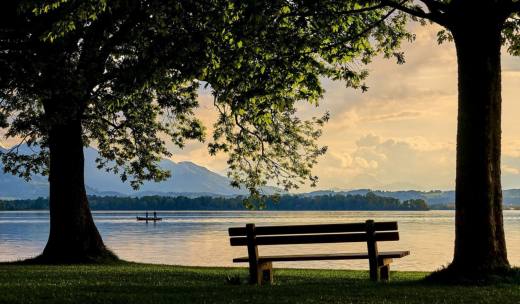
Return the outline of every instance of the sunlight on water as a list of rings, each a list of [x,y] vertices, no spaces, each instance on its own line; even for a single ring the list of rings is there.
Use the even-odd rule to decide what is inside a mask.
[[[401,241],[395,242],[384,242],[379,245],[380,251],[389,250],[411,250],[411,255],[393,263],[393,270],[434,270],[450,262],[453,251],[454,229],[454,213],[450,211],[398,212],[388,211],[280,212],[276,211],[254,212],[223,211],[219,212],[174,212],[160,211],[157,216],[163,217],[163,221],[156,224],[137,222],[135,218],[138,212],[123,212],[94,212],[95,221],[107,245],[123,259],[137,262],[207,266],[233,266],[232,257],[248,255],[245,247],[229,247],[228,228],[252,222],[258,226],[265,225],[309,224],[328,223],[362,222],[369,218],[378,221],[398,221]],[[0,212],[0,261],[11,261],[35,256],[42,251],[48,236],[48,212]],[[260,254],[284,254],[349,252],[366,251],[366,245],[362,243],[353,244],[336,244],[273,246],[260,247]],[[509,258],[512,265],[520,265],[520,211],[505,211],[504,216]],[[368,261],[315,261],[309,262],[277,263],[277,267],[368,269]]]

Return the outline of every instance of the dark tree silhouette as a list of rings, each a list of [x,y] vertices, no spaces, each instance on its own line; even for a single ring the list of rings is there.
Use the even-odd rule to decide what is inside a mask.
[[[414,16],[431,20],[443,26],[455,43],[458,65],[459,108],[458,113],[456,186],[456,234],[454,258],[450,267],[458,273],[470,275],[499,271],[509,267],[503,226],[502,207],[501,166],[501,46],[508,42],[512,54],[516,55],[519,49],[518,40],[520,2],[511,1],[481,1],[477,3],[463,0],[440,1],[424,0],[425,10],[419,7],[407,7],[403,8],[403,4],[389,4]]]
[[[500,154],[501,147],[501,47],[506,46],[512,55],[520,55],[520,2],[513,0],[486,0],[480,1],[458,0],[373,0],[369,1],[327,1],[314,5],[295,5],[292,11],[299,16],[312,15],[321,19],[314,22],[335,26],[336,31],[329,35],[329,45],[339,44],[345,35],[352,37],[349,41],[363,41],[364,55],[374,53],[370,51],[371,39],[380,36],[379,31],[388,27],[388,20],[399,18],[404,22],[409,19],[424,23],[436,23],[444,28],[438,33],[439,42],[454,41],[458,63],[458,118],[456,184],[456,232],[454,259],[448,269],[464,276],[484,275],[509,268],[503,226]],[[367,25],[353,30],[349,26],[353,19],[366,20],[372,19]],[[400,39],[390,38],[396,41],[387,52],[397,50]],[[398,60],[403,63],[402,54],[396,53]],[[344,55],[338,52],[336,58]]]
[[[94,141],[105,159],[98,164],[117,171],[114,165],[122,166],[121,177],[135,176],[132,185],[137,186],[142,179],[161,179],[166,175],[153,164],[166,151],[157,133],[169,134],[176,144],[181,145],[186,138],[201,138],[203,130],[191,111],[196,104],[193,79],[203,67],[204,35],[199,34],[207,20],[196,7],[173,7],[159,1],[114,1],[99,14],[91,14],[98,11],[92,2],[57,3],[51,4],[28,1],[10,1],[2,6],[2,24],[0,42],[0,80],[3,127],[8,127],[7,136],[22,138],[21,143],[2,155],[5,170],[29,179],[32,173],[48,174],[50,185],[50,234],[46,247],[38,260],[52,262],[81,262],[116,258],[104,245],[90,213],[85,188],[83,147]],[[161,12],[175,17],[176,25],[169,28],[160,22],[164,16]],[[174,121],[171,129],[157,119],[162,111],[170,111],[167,121]],[[34,150],[33,154],[18,152],[22,143]],[[169,42],[179,44],[174,47],[166,45],[176,30],[181,31]]]
[[[317,99],[319,95],[316,78],[305,76],[320,74],[320,67],[306,64],[292,64],[294,57],[276,58],[277,44],[292,36],[289,30],[274,30],[270,19],[250,20],[253,12],[277,12],[280,7],[268,5],[257,11],[237,9],[228,1],[211,0],[183,1],[147,0],[7,1],[0,11],[0,122],[9,137],[22,139],[20,143],[1,155],[5,171],[30,179],[33,174],[48,174],[50,185],[50,235],[39,262],[83,262],[117,258],[104,246],[91,214],[85,189],[83,146],[94,145],[102,156],[97,161],[99,167],[113,172],[136,188],[145,180],[162,181],[170,173],[160,169],[157,164],[161,157],[171,156],[165,141],[168,137],[175,146],[182,147],[187,139],[203,140],[205,131],[193,111],[198,106],[197,95],[201,79],[211,84],[216,104],[221,113],[211,151],[230,150],[230,166],[242,169],[259,147],[251,138],[260,139],[269,144],[261,150],[267,157],[254,162],[274,172],[294,172],[285,179],[287,188],[298,179],[316,179],[309,174],[316,158],[325,151],[314,143],[321,133],[314,128],[325,120],[302,121],[294,116],[294,103],[299,100]],[[255,194],[265,180],[250,164],[248,172],[251,182],[246,185]],[[289,159],[284,155],[287,145],[301,156]],[[302,44],[283,49],[289,53],[298,54]],[[234,185],[243,186],[242,179],[236,174]],[[246,39],[254,40],[256,45],[243,45]],[[269,71],[264,81],[253,81]],[[262,35],[252,29],[261,29]]]

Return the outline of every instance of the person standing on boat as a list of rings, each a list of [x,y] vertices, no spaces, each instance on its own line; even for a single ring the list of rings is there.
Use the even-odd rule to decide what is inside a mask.
[[[146,211],[146,218],[148,218],[148,211]]]
[[[154,219],[157,218],[156,211],[154,211],[153,215],[154,213]]]

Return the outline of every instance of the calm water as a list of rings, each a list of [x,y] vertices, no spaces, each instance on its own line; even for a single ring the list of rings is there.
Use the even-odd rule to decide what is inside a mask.
[[[433,270],[450,262],[453,250],[454,218],[453,211],[399,212],[380,211],[372,212],[337,211],[333,212],[195,212],[159,212],[164,221],[154,224],[135,221],[136,212],[94,212],[95,221],[107,245],[123,259],[140,262],[185,265],[216,266],[231,266],[233,257],[247,255],[246,248],[229,246],[227,228],[233,226],[242,226],[246,223],[253,222],[259,225],[328,223],[361,222],[371,218],[377,221],[398,221],[401,239],[397,242],[388,242],[380,243],[380,250],[402,249],[411,251],[411,255],[394,263],[393,268],[404,270]],[[48,229],[48,212],[0,212],[0,261],[10,261],[34,256],[41,252],[47,239]],[[352,252],[366,250],[366,244],[352,244],[302,245],[260,247],[260,254],[279,253],[287,254],[296,253],[305,253]],[[506,211],[504,215],[509,257],[511,264],[520,265],[520,211]],[[369,266],[366,261],[318,261],[310,262],[278,263],[278,266],[309,268],[340,268],[365,269]]]

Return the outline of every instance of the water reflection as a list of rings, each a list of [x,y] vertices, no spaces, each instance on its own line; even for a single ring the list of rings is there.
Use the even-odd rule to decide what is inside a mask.
[[[164,221],[157,223],[144,223],[135,221],[136,212],[121,211],[123,212],[94,212],[95,221],[107,245],[123,259],[140,262],[208,266],[232,266],[232,257],[247,255],[246,248],[229,246],[227,229],[232,226],[241,226],[251,222],[261,225],[361,222],[369,218],[378,221],[398,221],[401,240],[397,242],[385,242],[380,244],[380,250],[411,250],[411,256],[402,259],[393,265],[393,269],[410,270],[434,270],[450,261],[453,249],[454,229],[453,211],[403,212],[357,212],[353,211],[329,212],[279,212],[275,211],[255,212],[159,212]],[[0,261],[10,261],[34,256],[42,251],[48,236],[48,212],[0,212]],[[366,251],[364,243],[332,244],[277,246],[260,247],[260,254],[273,254],[347,252]],[[511,264],[520,265],[520,211],[505,211],[504,216],[509,257]],[[278,263],[278,267],[337,268],[367,269],[367,261],[317,261],[313,262]]]

